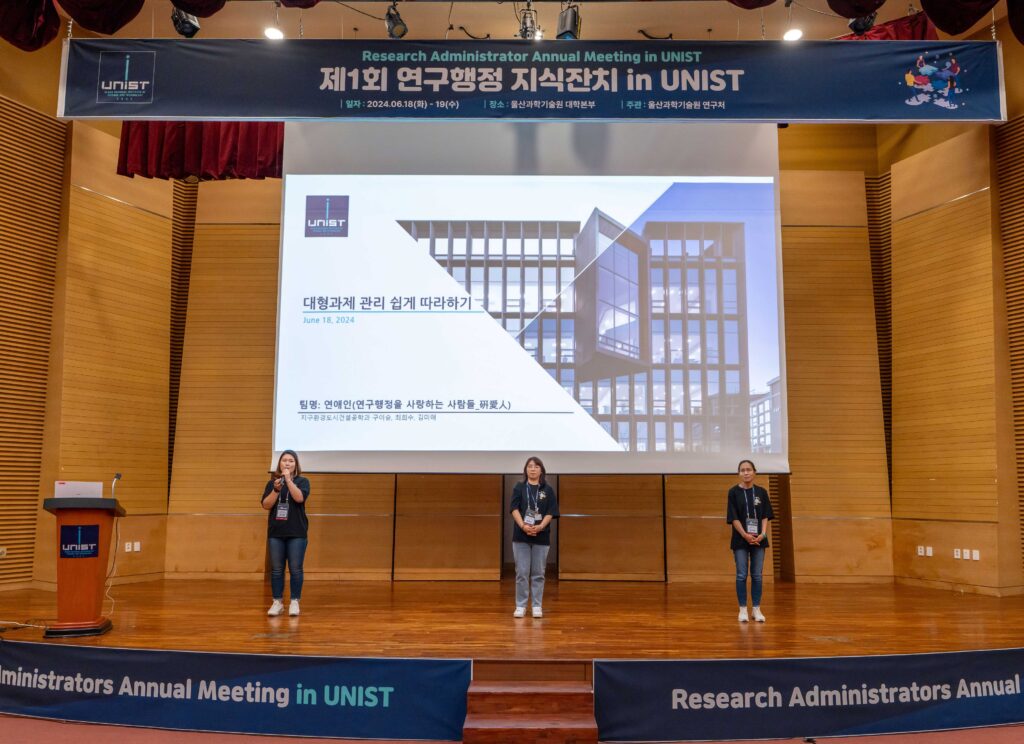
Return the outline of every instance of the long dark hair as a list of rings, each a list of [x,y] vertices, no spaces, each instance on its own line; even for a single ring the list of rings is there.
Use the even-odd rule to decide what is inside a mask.
[[[281,463],[281,459],[286,455],[291,455],[295,461],[295,468],[293,474],[295,476],[301,475],[301,467],[298,455],[295,451],[288,449],[282,452],[279,458],[274,474],[275,478],[282,476]]]
[[[737,470],[737,474],[745,463],[750,465],[756,475],[757,471],[756,466],[752,460],[747,459],[743,459],[738,463]]]
[[[527,469],[531,463],[535,463],[540,468],[541,472],[539,482],[540,486],[546,486],[546,469],[541,459],[536,456],[530,456],[524,465],[523,472],[524,478],[524,482],[528,482]]]

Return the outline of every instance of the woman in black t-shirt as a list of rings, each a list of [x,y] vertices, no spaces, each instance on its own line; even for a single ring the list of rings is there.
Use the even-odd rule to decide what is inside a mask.
[[[756,474],[756,468],[751,460],[741,460],[738,467],[740,482],[729,490],[726,521],[733,526],[730,547],[734,554],[736,569],[736,588],[739,605],[739,622],[748,622],[746,583],[749,572],[751,586],[752,616],[756,622],[766,622],[760,607],[762,592],[762,573],[768,541],[767,535],[768,523],[774,516],[768,493],[764,488],[754,485],[753,481]]]
[[[524,480],[514,486],[510,510],[515,523],[513,529],[513,551],[516,575],[516,606],[513,617],[520,618],[525,616],[527,603],[532,590],[532,616],[540,619],[543,615],[542,604],[547,556],[550,548],[550,522],[559,516],[557,500],[554,489],[546,482],[546,471],[542,462],[538,457],[529,457],[524,467]]]
[[[287,561],[290,576],[290,595],[289,616],[299,616],[303,577],[303,562],[308,540],[308,521],[305,511],[305,505],[310,493],[310,485],[308,479],[302,476],[298,456],[293,450],[285,450],[281,455],[275,472],[265,487],[261,501],[262,507],[268,511],[268,547],[271,563],[271,585],[273,601],[267,615],[276,616],[283,614],[284,569]]]

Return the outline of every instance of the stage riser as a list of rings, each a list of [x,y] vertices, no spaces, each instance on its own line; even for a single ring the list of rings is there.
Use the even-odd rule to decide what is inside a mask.
[[[593,691],[590,682],[568,683],[518,683],[523,689],[517,692],[514,688],[517,683],[485,683],[475,682],[470,685],[467,710],[469,714],[489,715],[502,714],[534,714],[540,711],[564,714],[593,715]]]
[[[534,716],[527,722],[516,725],[503,718],[499,719],[482,719],[475,722],[471,729],[468,720],[463,737],[463,744],[507,744],[514,741],[527,742],[534,744],[598,744],[596,724],[576,720],[569,717],[557,718],[541,718]]]
[[[592,685],[588,682],[519,681],[487,682],[474,681],[470,686],[467,699],[467,716],[463,732],[463,744],[487,744],[514,741],[524,741],[556,744],[597,744],[597,727],[594,715]]]

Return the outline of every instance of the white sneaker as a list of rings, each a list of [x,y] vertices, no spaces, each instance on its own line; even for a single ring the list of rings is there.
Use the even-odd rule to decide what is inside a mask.
[[[521,618],[525,617],[526,611],[526,607],[516,607],[512,617],[517,618]]]
[[[300,615],[300,609],[299,600],[291,599],[289,607],[289,616],[296,616]]]
[[[759,607],[752,607],[752,614],[753,620],[757,622],[762,623],[766,622],[766,618],[762,613]]]
[[[284,610],[284,606],[281,600],[274,599],[271,606],[267,612],[268,616],[276,617],[282,614]]]
[[[533,606],[532,609],[532,618],[543,618],[543,613],[542,608],[539,606]]]
[[[742,623],[746,623],[749,621],[747,608],[742,606],[739,610],[738,621]]]

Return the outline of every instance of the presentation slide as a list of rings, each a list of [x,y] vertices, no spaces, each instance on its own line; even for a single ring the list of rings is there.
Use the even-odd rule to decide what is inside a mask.
[[[273,449],[296,449],[308,470],[355,472],[515,472],[529,453],[543,456],[559,472],[618,473],[733,472],[740,457],[755,457],[762,470],[785,470],[784,381],[780,340],[777,174],[732,175],[724,163],[721,175],[666,174],[404,173],[286,173],[282,233]]]

